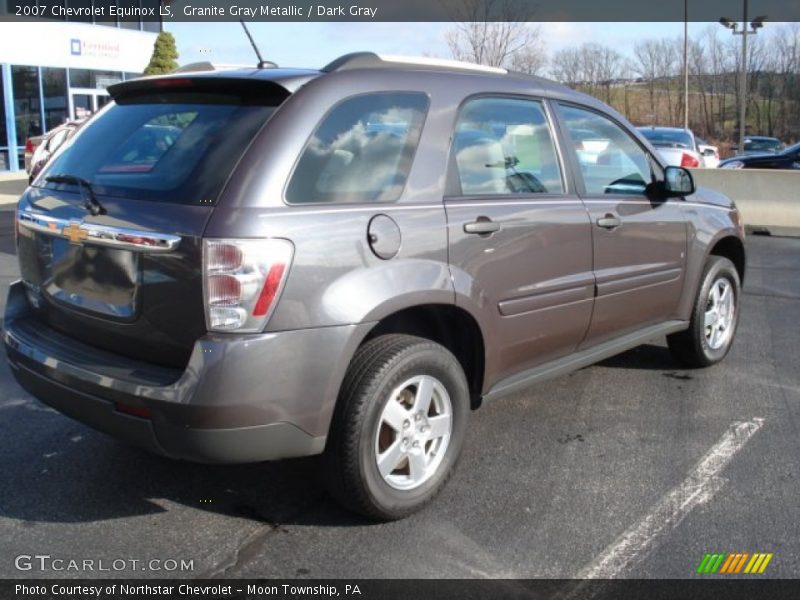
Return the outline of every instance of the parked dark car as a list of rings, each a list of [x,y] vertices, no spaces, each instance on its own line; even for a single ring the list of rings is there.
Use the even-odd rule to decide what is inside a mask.
[[[737,169],[745,168],[752,169],[800,169],[800,142],[777,153],[771,153],[737,156],[721,161],[718,168]]]
[[[736,331],[745,258],[741,217],[728,197],[696,187],[686,168],[665,166],[651,145],[620,115],[598,100],[549,81],[484,67],[420,59],[405,62],[362,53],[344,56],[320,71],[269,68],[176,75],[130,81],[108,87],[113,99],[44,169],[18,202],[17,219],[21,280],[10,286],[3,338],[14,377],[28,392],[60,411],[105,432],[169,457],[209,462],[240,463],[321,454],[331,493],[349,508],[377,519],[396,519],[419,509],[443,487],[460,455],[471,410],[553,376],[573,371],[664,335],[677,361],[695,367],[718,363],[729,351]]]
[[[783,150],[784,146],[780,139],[772,137],[762,136],[749,136],[744,139],[743,151],[739,152],[736,146],[732,149],[738,154],[746,155],[755,154],[774,154]]]

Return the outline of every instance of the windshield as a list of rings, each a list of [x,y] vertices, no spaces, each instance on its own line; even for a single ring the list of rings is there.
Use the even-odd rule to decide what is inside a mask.
[[[800,143],[799,143],[784,149],[783,153],[788,155],[800,153]]]
[[[161,94],[156,97],[149,96],[112,105],[97,116],[65,145],[64,151],[56,156],[33,185],[49,188],[71,186],[63,181],[46,181],[55,176],[68,176],[88,181],[97,195],[102,196],[177,203],[210,205],[215,202],[233,168],[251,140],[274,110],[273,106],[252,105],[233,95],[199,93]]]
[[[680,130],[665,130],[644,128],[639,130],[654,146],[678,148],[693,149],[692,138],[688,132]]]

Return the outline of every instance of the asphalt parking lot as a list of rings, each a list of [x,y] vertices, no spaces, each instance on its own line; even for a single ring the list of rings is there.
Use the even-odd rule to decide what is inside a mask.
[[[706,552],[774,552],[765,577],[800,577],[800,368],[800,238],[748,238],[749,265],[738,338],[728,359],[712,369],[691,371],[676,366],[660,341],[486,406],[472,415],[465,451],[454,478],[432,506],[402,523],[374,524],[352,516],[330,501],[316,481],[317,461],[309,459],[233,467],[193,465],[155,457],[93,431],[39,404],[16,385],[4,360],[0,366],[0,577],[185,576],[367,578],[444,577],[572,577],[584,575],[660,578],[690,578]],[[124,571],[19,571],[14,564],[16,556],[37,554],[61,559],[194,561],[192,571],[180,573],[126,566]],[[4,304],[7,285],[16,277],[11,206],[0,206],[0,305]]]

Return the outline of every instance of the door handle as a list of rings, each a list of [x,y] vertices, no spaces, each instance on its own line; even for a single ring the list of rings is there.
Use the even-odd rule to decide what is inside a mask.
[[[498,231],[502,228],[500,224],[492,221],[486,217],[479,217],[476,221],[465,223],[463,227],[465,233],[484,235],[487,235]]]
[[[613,229],[621,225],[621,220],[617,217],[612,214],[608,213],[603,217],[599,218],[596,222],[598,226],[604,228],[609,229]]]

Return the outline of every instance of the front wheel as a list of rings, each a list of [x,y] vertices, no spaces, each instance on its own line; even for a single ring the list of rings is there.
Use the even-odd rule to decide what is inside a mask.
[[[406,335],[392,334],[378,337],[367,342],[357,351],[349,368],[342,387],[324,458],[327,478],[332,495],[347,508],[373,518],[387,520],[402,518],[420,509],[434,497],[449,478],[461,450],[469,409],[469,391],[464,373],[457,359],[445,347],[425,339]]]
[[[669,336],[667,340],[670,351],[679,362],[691,367],[702,367],[714,364],[722,360],[731,348],[738,323],[741,286],[739,275],[733,263],[727,258],[712,255],[707,262],[692,314],[689,329]]]

